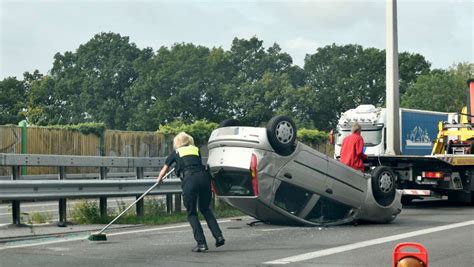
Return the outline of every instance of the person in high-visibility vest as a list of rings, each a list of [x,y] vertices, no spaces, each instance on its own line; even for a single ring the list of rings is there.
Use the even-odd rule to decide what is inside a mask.
[[[196,247],[191,250],[194,252],[203,252],[208,250],[207,244],[200,221],[198,219],[197,206],[204,217],[211,232],[216,241],[216,247],[224,245],[225,241],[220,228],[210,207],[212,197],[210,176],[202,162],[199,150],[194,144],[193,138],[184,132],[180,132],[173,140],[174,151],[166,158],[165,163],[157,179],[159,183],[168,171],[172,164],[176,164],[175,169],[177,174],[182,180],[183,201],[187,211],[187,218],[193,230],[194,237],[197,243]]]

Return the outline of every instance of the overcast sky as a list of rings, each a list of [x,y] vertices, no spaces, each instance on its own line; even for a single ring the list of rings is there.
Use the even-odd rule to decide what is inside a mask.
[[[47,73],[51,68],[54,54],[58,52],[74,51],[97,33],[110,31],[126,36],[140,48],[151,47],[155,50],[162,46],[169,46],[178,42],[189,42],[199,45],[229,49],[233,37],[248,38],[255,36],[263,40],[265,48],[276,42],[293,57],[294,63],[303,67],[304,55],[315,53],[317,48],[334,43],[341,45],[352,43],[383,49],[385,45],[385,0],[374,0],[252,1],[229,1],[221,0],[197,1],[67,0],[0,0],[1,46],[0,80],[10,75],[22,79],[22,72],[38,69],[42,73]],[[474,0],[398,0],[398,18],[399,50],[422,54],[436,68],[446,68],[457,62],[474,62],[473,34],[474,30]]]

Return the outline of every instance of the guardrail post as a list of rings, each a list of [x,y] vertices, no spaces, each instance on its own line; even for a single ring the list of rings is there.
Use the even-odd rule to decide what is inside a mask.
[[[21,223],[20,208],[20,201],[16,200],[13,200],[12,203],[12,223],[16,225],[18,225]],[[21,166],[12,166],[12,171],[11,180],[19,180],[21,177]]]
[[[166,194],[166,205],[167,213],[172,213],[173,199],[173,194]]]
[[[175,212],[181,212],[182,210],[181,201],[182,203],[181,198],[181,194],[175,194],[175,200],[174,198],[175,204],[174,202],[175,206]]]
[[[107,198],[105,197],[100,197],[99,200],[99,202],[100,216],[103,217],[107,216]],[[101,180],[105,180],[107,175],[107,167],[100,167],[99,170],[100,171],[99,175],[99,179]]]
[[[137,216],[144,216],[144,199],[142,199],[136,203],[136,212]],[[144,168],[142,167],[137,167],[136,170],[136,179],[143,179],[144,177]],[[138,196],[135,198],[137,199],[140,197]]]
[[[67,219],[67,202],[65,198],[61,198],[63,199],[59,199],[59,219],[58,226],[61,227],[66,227]],[[58,169],[59,173],[58,178],[59,180],[63,180],[66,179],[66,167],[62,166],[61,165]]]
[[[26,120],[21,120],[18,125],[21,127],[21,135],[22,133],[21,142],[21,154],[27,154],[27,137],[28,137],[27,133],[28,129],[27,131],[28,124]],[[21,175],[26,175],[27,173],[26,166],[22,166],[24,167],[21,167]]]

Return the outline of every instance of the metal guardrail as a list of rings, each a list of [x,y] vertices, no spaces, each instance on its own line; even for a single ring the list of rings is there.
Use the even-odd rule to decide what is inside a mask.
[[[139,196],[155,183],[156,179],[145,179],[144,168],[161,168],[165,161],[164,157],[155,158],[137,157],[109,157],[87,156],[51,155],[27,154],[8,154],[0,153],[0,166],[12,167],[11,181],[0,180],[0,201],[12,201],[12,224],[20,224],[20,201],[31,200],[44,200],[59,199],[59,224],[63,226],[66,222],[66,199],[92,197],[100,197],[99,207],[101,215],[107,215],[107,197],[134,196]],[[168,179],[150,193],[157,195],[166,195],[167,211],[172,212],[172,195],[175,194],[175,210],[181,210],[181,183],[179,179]],[[22,176],[20,169],[25,166],[39,166],[58,167],[57,180],[37,180],[43,176]],[[99,167],[99,174],[87,174],[87,179],[80,179],[85,174],[66,174],[66,167]],[[121,168],[135,168],[135,172],[120,176],[113,175],[107,173],[109,168]],[[142,200],[136,204],[136,211],[139,216],[144,214],[144,204]],[[109,179],[112,177],[128,177],[120,179]],[[51,175],[45,175],[44,178],[55,178]],[[146,173],[150,175],[154,173]]]
[[[125,167],[129,168],[146,167],[153,167],[163,166],[166,157],[153,158],[143,157],[113,157],[91,156],[81,156],[59,155],[24,154],[12,154],[0,153],[0,166],[43,166],[86,167]]]
[[[42,174],[40,175],[23,175],[21,180],[58,180],[58,174]],[[67,177],[68,180],[79,179],[99,179],[101,174],[97,173],[79,173],[69,174],[68,172]],[[135,179],[137,173],[131,172],[117,172],[111,173],[107,172],[107,179],[118,179],[120,178]],[[144,172],[144,178],[153,178],[158,176],[160,172]],[[0,181],[11,181],[11,176],[0,176]]]
[[[146,180],[106,180],[60,181],[0,181],[0,200],[4,201],[21,200],[52,200],[62,198],[76,198],[99,197],[116,197],[141,195],[157,181],[148,179]],[[160,186],[149,193],[150,195],[157,194],[166,194],[181,193],[181,181],[178,179],[166,179]]]

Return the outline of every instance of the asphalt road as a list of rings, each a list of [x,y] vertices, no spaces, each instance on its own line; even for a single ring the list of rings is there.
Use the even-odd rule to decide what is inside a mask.
[[[85,240],[86,234],[81,234],[47,239],[5,243],[0,244],[0,266],[158,266],[261,266],[275,264],[322,266],[390,266],[394,246],[401,242],[420,242],[428,249],[430,266],[474,266],[474,208],[470,206],[461,206],[442,201],[431,201],[421,204],[417,203],[404,209],[399,217],[390,225],[363,224],[356,226],[350,225],[326,228],[308,227],[290,227],[259,224],[252,226],[246,225],[253,219],[245,217],[241,220],[222,219],[220,224],[228,243],[222,247],[215,248],[209,231],[205,227],[210,249],[207,253],[194,253],[190,251],[194,244],[190,227],[186,224],[181,224],[118,230],[108,233],[108,242],[94,242]]]

